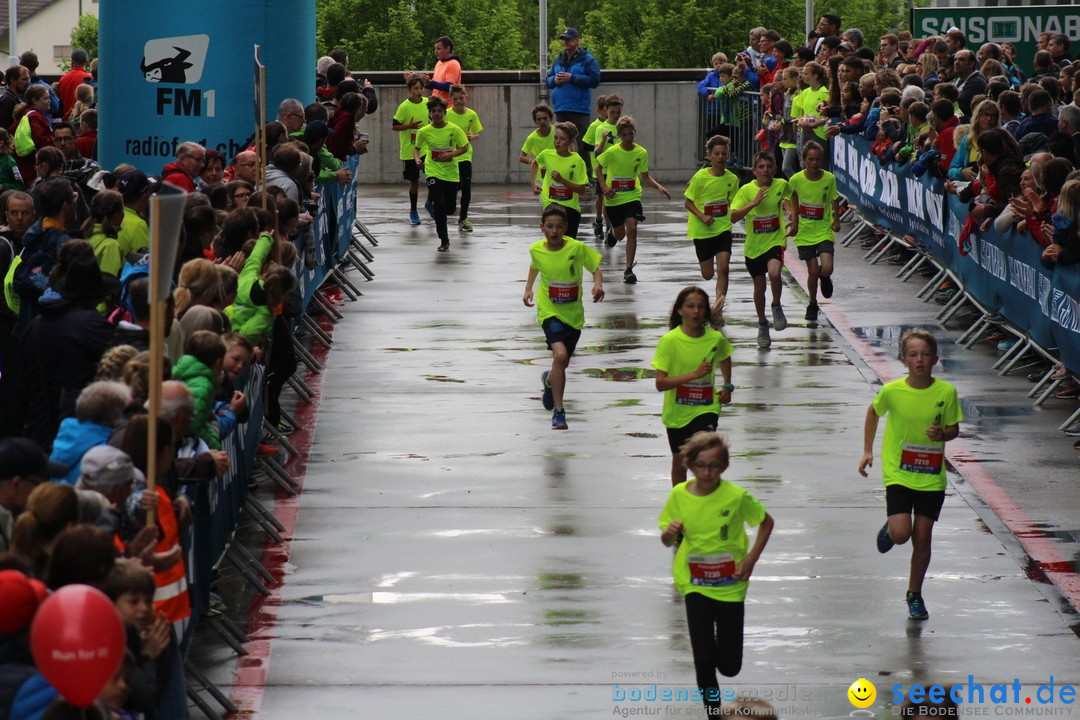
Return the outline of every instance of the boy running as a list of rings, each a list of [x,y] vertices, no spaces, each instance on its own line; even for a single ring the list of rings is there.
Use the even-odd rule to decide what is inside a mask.
[[[447,227],[447,216],[454,213],[459,175],[456,158],[465,154],[471,147],[463,129],[445,121],[446,105],[442,98],[432,97],[427,102],[430,124],[423,127],[417,132],[416,143],[413,149],[414,161],[417,168],[424,167],[428,186],[428,199],[424,206],[435,220],[438,237],[441,241],[438,251],[445,252],[449,250],[449,243]]]
[[[822,146],[813,139],[804,143],[802,155],[804,169],[791,177],[789,181],[797,203],[795,242],[800,260],[806,261],[808,272],[807,290],[811,300],[806,311],[805,319],[812,323],[817,321],[819,312],[817,297],[819,282],[822,296],[827,299],[833,295],[832,280],[835,232],[840,228],[839,197],[837,192],[835,175],[822,169],[824,153]]]
[[[427,123],[427,109],[423,103],[424,80],[422,76],[415,75],[408,78],[407,83],[409,97],[399,105],[393,117],[392,131],[400,133],[399,138],[400,145],[399,156],[403,164],[403,175],[405,180],[409,181],[410,221],[413,226],[421,223],[417,208],[418,191],[420,168],[414,160],[413,150],[416,142],[417,130]]]
[[[555,125],[554,136],[555,150],[542,150],[534,161],[532,170],[534,194],[540,195],[543,206],[555,203],[563,206],[568,218],[567,236],[577,239],[581,215],[578,195],[586,191],[588,180],[584,162],[579,154],[575,151],[576,126],[568,122],[562,122]],[[542,186],[536,183],[535,179],[537,167],[544,169]]]
[[[732,204],[731,221],[735,223],[745,218],[746,237],[744,251],[746,268],[754,283],[754,300],[758,318],[758,332],[757,341],[759,349],[768,349],[772,344],[765,312],[766,276],[771,284],[773,325],[776,331],[784,330],[788,324],[781,305],[783,256],[786,243],[785,215],[791,213],[790,206],[798,200],[793,198],[790,186],[784,179],[774,179],[776,168],[774,155],[769,152],[762,151],[755,154],[753,168],[754,180],[742,186],[736,194]]]
[[[553,410],[552,429],[567,429],[563,400],[567,367],[576,347],[584,322],[584,311],[581,297],[582,285],[582,270],[590,272],[594,281],[591,293],[594,302],[601,302],[605,294],[599,265],[602,258],[598,252],[577,240],[565,236],[567,221],[565,209],[561,205],[551,204],[542,212],[541,227],[546,239],[535,242],[530,248],[531,261],[523,301],[528,308],[534,305],[533,285],[538,275],[540,279],[539,295],[535,299],[538,318],[553,356],[551,370],[542,372],[544,409]]]
[[[483,129],[480,119],[475,111],[466,107],[467,95],[463,86],[454,84],[450,89],[451,110],[446,113],[446,121],[463,129],[470,144],[468,151],[458,159],[459,187],[461,195],[458,227],[461,232],[473,232],[472,222],[468,220],[468,211],[471,198],[472,159],[473,151],[472,143],[478,138]]]
[[[554,137],[552,127],[554,115],[550,107],[543,103],[535,105],[532,111],[532,116],[536,129],[529,134],[523,144],[519,158],[519,163],[531,165],[536,156],[545,149],[554,149]],[[531,181],[536,182],[534,176]]]
[[[958,437],[962,412],[955,387],[948,382],[932,377],[932,371],[938,360],[936,338],[924,329],[913,329],[904,334],[900,342],[901,360],[908,372],[907,377],[884,384],[867,410],[864,428],[864,451],[858,468],[861,475],[867,478],[866,468],[873,465],[873,445],[880,416],[888,414],[882,450],[882,472],[886,490],[887,520],[877,535],[877,547],[880,553],[888,552],[895,544],[905,544],[910,537],[913,545],[906,601],[911,619],[926,620],[929,614],[922,596],[922,587],[931,556],[932,531],[943,504],[945,485],[944,443]]]
[[[631,284],[638,282],[633,270],[636,254],[638,223],[645,220],[641,202],[642,194],[642,181],[650,183],[666,200],[671,198],[669,191],[649,175],[648,153],[645,148],[635,143],[636,125],[633,117],[623,116],[617,121],[616,128],[620,142],[607,148],[597,157],[596,176],[600,192],[605,198],[606,212],[613,232],[605,242],[608,247],[612,247],[625,236],[627,240],[626,251],[626,264],[623,276],[624,283]]]
[[[692,178],[684,194],[684,204],[688,212],[687,234],[694,244],[703,280],[709,280],[716,276],[715,302],[711,314],[712,325],[717,326],[721,318],[718,308],[723,306],[728,286],[730,260],[732,245],[732,223],[729,210],[732,201],[739,188],[738,176],[726,169],[730,153],[729,138],[717,135],[710,138],[706,145],[710,167],[699,170]]]

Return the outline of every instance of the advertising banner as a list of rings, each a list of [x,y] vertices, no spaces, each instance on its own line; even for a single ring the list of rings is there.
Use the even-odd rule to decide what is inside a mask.
[[[126,162],[155,175],[173,158],[177,144],[191,140],[232,157],[254,133],[251,112],[255,96],[250,73],[254,45],[260,45],[267,70],[267,113],[275,115],[278,102],[291,96],[306,104],[314,99],[315,36],[314,0],[232,0],[227,3],[198,0],[184,4],[138,2],[134,0],[100,0],[99,159],[109,169]]]

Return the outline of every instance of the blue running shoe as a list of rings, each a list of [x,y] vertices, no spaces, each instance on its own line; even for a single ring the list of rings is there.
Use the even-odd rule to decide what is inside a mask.
[[[553,412],[551,429],[562,430],[568,429],[568,427],[565,416],[565,409],[557,409]]]
[[[926,620],[929,616],[923,597],[919,594],[908,591],[906,598],[910,618],[916,620]]]
[[[409,213],[410,223],[413,225],[420,225],[421,221],[419,215],[416,211],[412,211]]]
[[[876,542],[878,551],[883,554],[886,553],[894,547],[894,542],[889,534],[889,524],[887,520],[886,522],[878,532]]]
[[[552,389],[549,383],[549,379],[550,371],[542,371],[542,399],[544,410],[553,410],[554,406],[553,394]]]

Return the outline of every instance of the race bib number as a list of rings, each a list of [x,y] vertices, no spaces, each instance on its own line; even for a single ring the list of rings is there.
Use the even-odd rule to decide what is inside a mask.
[[[754,234],[767,234],[776,232],[780,230],[780,219],[778,214],[760,216],[753,218],[752,226]]]
[[[611,188],[616,192],[626,192],[633,191],[636,186],[636,179],[631,177],[613,177],[611,184]]]
[[[800,202],[799,207],[799,216],[801,219],[812,220],[823,220],[825,213],[825,206],[821,205],[804,203]]]
[[[703,209],[705,215],[712,217],[722,217],[727,215],[729,206],[727,200],[720,200],[722,201],[708,202],[706,203]]]
[[[430,153],[431,159],[436,162],[448,162],[452,159],[449,155],[453,152],[451,148],[431,148]]]
[[[549,285],[549,299],[554,304],[564,304],[576,302],[579,298],[580,284],[575,282],[551,282]]]
[[[573,196],[573,191],[569,188],[557,183],[552,182],[549,186],[549,197],[553,200],[570,200]]]
[[[900,461],[900,469],[921,474],[937,475],[941,473],[943,462],[943,448],[938,446],[907,443],[902,447]]]
[[[685,383],[676,387],[676,404],[687,406],[704,406],[711,405],[714,400],[714,389],[711,377],[707,381],[700,384],[696,381]]]
[[[706,587],[717,587],[729,585],[735,583],[735,563],[733,557],[729,552],[719,554],[692,554],[687,557],[690,573],[690,581],[692,585]]]

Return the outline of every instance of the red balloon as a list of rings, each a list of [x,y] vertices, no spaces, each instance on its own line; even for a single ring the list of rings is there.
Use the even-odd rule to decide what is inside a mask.
[[[72,705],[83,708],[90,707],[122,663],[125,645],[125,633],[122,619],[111,601],[97,589],[84,585],[70,585],[57,590],[41,606],[35,616],[31,630],[31,648],[35,663],[46,680]]]

